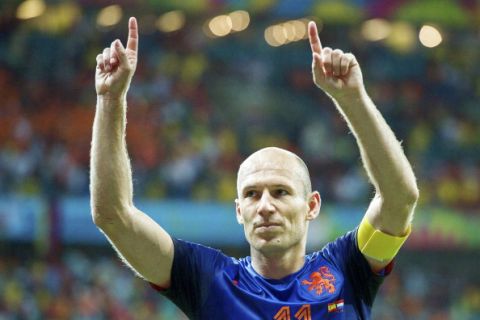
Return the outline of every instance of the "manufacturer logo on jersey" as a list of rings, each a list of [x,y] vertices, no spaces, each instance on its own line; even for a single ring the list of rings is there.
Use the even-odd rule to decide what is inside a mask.
[[[316,271],[311,273],[308,280],[303,280],[301,285],[308,285],[307,289],[310,291],[314,291],[317,295],[321,295],[324,291],[331,294],[335,292],[336,288],[335,287],[335,283],[336,279],[327,266],[322,266]]]

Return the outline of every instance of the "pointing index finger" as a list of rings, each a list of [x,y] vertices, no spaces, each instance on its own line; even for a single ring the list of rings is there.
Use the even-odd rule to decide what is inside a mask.
[[[138,48],[138,27],[136,18],[132,17],[129,20],[129,28],[127,45],[127,49],[137,52]]]
[[[308,29],[309,39],[311,47],[312,52],[315,53],[321,54],[322,48],[322,47],[318,33],[317,27],[314,21],[310,21],[308,25]]]

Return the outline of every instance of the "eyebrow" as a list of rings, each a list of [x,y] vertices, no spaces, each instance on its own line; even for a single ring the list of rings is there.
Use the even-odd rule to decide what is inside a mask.
[[[245,186],[241,189],[242,193],[248,190],[255,189],[259,188],[259,186],[263,187],[274,188],[272,189],[278,188],[282,188],[291,190],[295,190],[296,189],[292,186],[287,184],[280,183],[276,183],[271,185],[265,184],[258,184],[260,185],[250,184]]]

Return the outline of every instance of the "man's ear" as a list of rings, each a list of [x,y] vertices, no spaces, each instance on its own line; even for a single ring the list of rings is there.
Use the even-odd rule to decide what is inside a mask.
[[[237,221],[239,224],[243,224],[244,220],[243,221],[243,217],[241,213],[239,201],[238,199],[235,199],[236,213],[236,217]]]
[[[321,199],[320,195],[318,191],[313,191],[315,192],[312,192],[308,199],[308,205],[307,220],[311,221],[315,219],[318,215],[320,211],[321,203]]]

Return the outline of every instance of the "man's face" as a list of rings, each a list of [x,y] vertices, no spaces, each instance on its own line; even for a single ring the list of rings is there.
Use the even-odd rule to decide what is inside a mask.
[[[282,252],[298,245],[303,246],[306,240],[308,222],[317,216],[319,208],[319,196],[317,192],[309,193],[305,190],[304,175],[298,162],[292,155],[283,150],[270,150],[256,154],[245,161],[239,171],[238,184],[238,198],[236,202],[238,222],[244,225],[244,230],[247,240],[254,249],[264,253]]]

